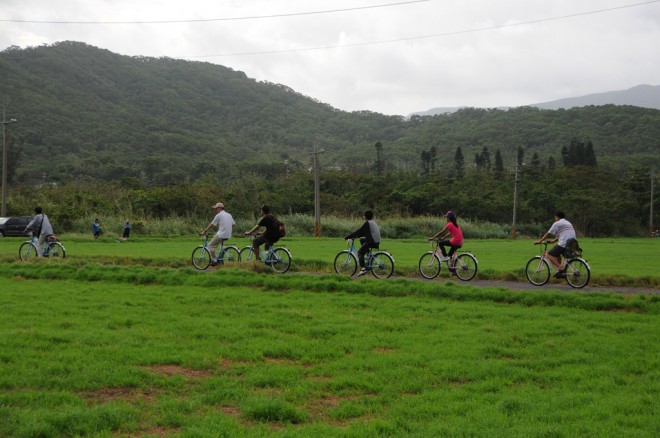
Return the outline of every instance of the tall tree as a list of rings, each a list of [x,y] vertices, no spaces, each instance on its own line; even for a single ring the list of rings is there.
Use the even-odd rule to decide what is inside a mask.
[[[379,141],[375,143],[376,154],[375,171],[376,175],[380,175],[382,174],[384,169],[384,165],[382,153],[383,147],[382,143]]]
[[[500,150],[498,149],[497,148],[495,155],[495,169],[494,169],[496,177],[499,179],[503,176],[504,172],[504,166],[503,161]]]
[[[454,157],[454,169],[456,173],[457,178],[463,178],[464,174],[465,167],[464,158],[462,151],[460,147],[457,147]]]

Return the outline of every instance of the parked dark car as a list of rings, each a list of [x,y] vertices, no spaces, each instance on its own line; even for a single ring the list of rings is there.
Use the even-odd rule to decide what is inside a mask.
[[[29,222],[32,220],[32,217],[26,216],[15,216],[13,217],[6,217],[0,218],[0,238],[5,237],[18,236],[23,237],[25,236],[24,231]]]

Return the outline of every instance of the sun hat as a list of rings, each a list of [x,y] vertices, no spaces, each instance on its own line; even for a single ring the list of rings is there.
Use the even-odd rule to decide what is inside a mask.
[[[213,207],[212,205],[212,208],[223,208],[224,210],[224,204],[220,202],[216,203]]]

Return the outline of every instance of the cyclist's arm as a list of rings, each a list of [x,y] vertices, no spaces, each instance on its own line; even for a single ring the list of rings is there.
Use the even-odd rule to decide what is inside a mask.
[[[546,232],[543,236],[533,243],[536,245],[536,244],[540,244],[547,238],[551,235],[549,232]],[[558,237],[554,237],[552,240],[548,240],[549,243],[552,243],[557,241],[558,239]]]
[[[211,223],[209,223],[207,227],[200,233],[200,235],[207,234],[210,229],[211,229],[213,225],[212,221]]]
[[[428,239],[429,240],[435,240],[440,238],[438,237],[442,235],[442,233],[446,232],[447,227],[446,225],[443,229],[438,232],[433,236]],[[443,238],[446,237],[448,236],[443,236]]]
[[[247,236],[252,234],[257,231],[260,227],[260,226],[261,225],[257,224],[250,230],[245,232],[244,234]]]

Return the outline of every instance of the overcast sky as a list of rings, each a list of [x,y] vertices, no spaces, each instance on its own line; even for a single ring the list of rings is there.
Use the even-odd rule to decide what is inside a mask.
[[[388,114],[406,115],[436,107],[474,106],[479,107],[517,106],[601,92],[627,89],[639,84],[660,85],[660,0],[284,0],[0,0],[0,51],[13,45],[25,48],[67,40],[83,42],[124,55],[174,58],[216,63],[244,72],[251,78],[286,85],[296,91],[340,109],[350,111],[368,110]]]

